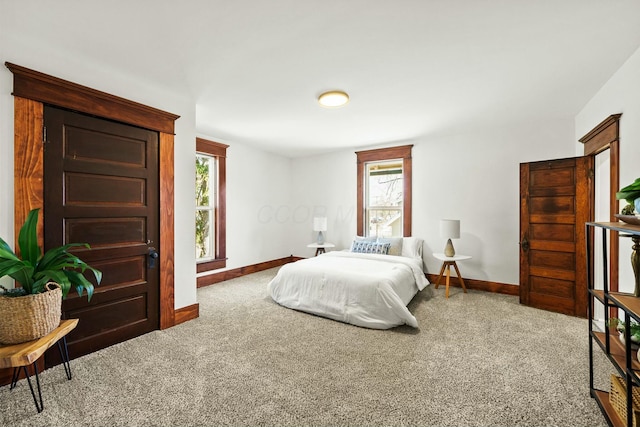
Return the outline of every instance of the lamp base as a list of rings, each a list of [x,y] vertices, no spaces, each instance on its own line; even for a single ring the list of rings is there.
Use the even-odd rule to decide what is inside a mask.
[[[319,231],[318,233],[317,240],[317,244],[320,245],[324,244],[325,242],[325,240],[324,235],[322,231]]]
[[[451,239],[448,239],[445,247],[444,252],[445,256],[450,257],[451,257],[455,256],[455,252]]]

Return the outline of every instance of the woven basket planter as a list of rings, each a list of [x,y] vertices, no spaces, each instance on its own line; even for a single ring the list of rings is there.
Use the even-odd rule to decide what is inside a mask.
[[[627,422],[627,396],[626,383],[625,379],[611,373],[611,384],[609,396],[609,400],[613,408],[625,425]],[[634,386],[632,388],[632,425],[635,427],[640,427],[640,387]]]
[[[62,291],[58,283],[50,282],[46,285],[47,292],[16,297],[0,296],[0,311],[2,319],[0,323],[0,344],[17,344],[41,338],[51,332],[60,324],[62,299]]]

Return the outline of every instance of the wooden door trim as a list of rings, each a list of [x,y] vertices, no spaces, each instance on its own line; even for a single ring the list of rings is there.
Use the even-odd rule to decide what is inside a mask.
[[[596,126],[579,140],[584,146],[584,155],[589,156],[595,159],[596,155],[607,149],[610,149],[610,198],[609,202],[610,216],[609,220],[613,222],[618,222],[614,215],[618,212],[618,202],[615,196],[620,187],[620,149],[619,134],[620,128],[619,123],[622,113],[611,115]],[[610,254],[609,261],[609,285],[611,291],[618,291],[618,266],[619,242],[617,231],[612,231],[609,250]],[[595,185],[591,185],[590,190],[590,195],[592,202],[592,208],[595,208]],[[594,220],[594,212],[590,212],[590,220]],[[594,178],[591,183],[595,184]]]
[[[412,230],[412,155],[411,153],[413,145],[406,145],[404,146],[399,146],[355,152],[357,157],[357,234],[361,236],[365,234],[364,217],[364,193],[365,163],[369,162],[389,160],[402,159],[403,163],[403,236],[407,237],[411,236]]]
[[[180,116],[157,109],[87,87],[7,62],[5,62],[6,67],[14,74],[13,96],[25,98],[97,116],[102,118],[106,118],[156,131],[173,134],[175,122]]]
[[[174,243],[174,135],[161,132],[159,136],[159,144],[160,148],[159,159],[160,174],[159,183],[160,189],[159,204],[160,210],[159,214],[160,224],[160,279],[160,329],[165,329],[175,325],[174,289],[175,282]]]
[[[44,102],[60,107],[65,107],[103,118],[120,120],[120,113],[111,111],[113,109],[123,108],[132,114],[123,122],[159,132],[159,160],[160,210],[159,214],[160,228],[160,259],[162,267],[159,286],[160,308],[159,306],[160,329],[166,329],[175,325],[174,289],[175,285],[174,222],[174,122],[179,116],[129,101],[12,64],[5,64],[14,74],[14,220],[16,236],[31,209],[43,207],[44,194],[43,189],[43,120]],[[42,248],[44,236],[40,228],[39,239]],[[37,77],[36,83],[24,77]],[[21,91],[15,91],[17,81]],[[43,100],[43,93],[47,96],[47,100]],[[167,122],[171,121],[170,130]]]
[[[43,145],[44,107],[41,102],[14,96],[14,233],[15,249],[19,250],[17,243],[20,229],[31,209],[44,206],[44,149]],[[43,211],[39,213],[38,230],[38,243],[40,247],[44,247],[44,231]]]
[[[588,294],[587,283],[587,276],[586,247],[585,243],[586,239],[586,229],[584,224],[593,218],[593,199],[589,196],[590,188],[594,188],[593,181],[588,171],[593,170],[594,164],[594,157],[587,157],[584,161],[576,160],[576,177],[587,177],[587,181],[578,181],[576,184],[576,224],[575,228],[576,238],[576,247],[575,252],[576,262],[575,281],[576,285],[575,306],[575,315],[582,317],[587,317]],[[579,191],[582,186],[583,191]]]
[[[585,145],[584,148],[584,156],[589,155],[596,154],[608,148],[610,144],[619,140],[619,121],[622,114],[620,113],[611,115],[600,123],[585,135],[578,140]]]
[[[528,278],[529,274],[529,268],[528,263],[523,264],[522,260],[523,254],[523,242],[529,239],[525,230],[529,230],[529,212],[528,208],[529,190],[529,163],[520,163],[520,223],[519,256],[519,303],[525,305],[529,305],[529,282]]]

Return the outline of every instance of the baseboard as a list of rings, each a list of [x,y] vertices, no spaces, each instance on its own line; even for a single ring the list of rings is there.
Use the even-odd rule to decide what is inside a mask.
[[[177,309],[175,311],[175,325],[178,325],[187,321],[195,319],[199,317],[199,305],[200,304],[196,303],[191,305]]]
[[[463,278],[467,289],[482,290],[482,291],[518,296],[519,294],[519,286],[516,285],[485,281],[473,279]],[[450,277],[450,286],[457,287],[461,287],[458,277]],[[439,276],[438,274],[426,274],[429,281],[435,285],[436,282]],[[442,277],[440,281],[440,286],[444,286],[446,278]]]
[[[197,287],[199,288],[215,284],[224,281],[261,271],[276,267],[302,259],[302,258],[291,255],[290,256],[278,259],[229,270],[197,277]]]
[[[291,256],[255,264],[243,267],[198,277],[197,280],[197,287],[199,288],[215,284],[224,281],[265,270],[300,260],[305,258],[291,255]],[[465,284],[468,289],[480,290],[488,292],[519,296],[519,286],[509,284],[464,278]],[[450,277],[450,286],[461,287],[457,277]],[[425,274],[429,281],[435,284],[438,274]],[[176,324],[179,324],[178,319],[178,310],[176,310]],[[444,285],[444,276],[441,280],[441,284]]]

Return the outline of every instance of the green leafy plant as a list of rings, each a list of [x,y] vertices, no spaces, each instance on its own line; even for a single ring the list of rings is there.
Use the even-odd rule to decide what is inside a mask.
[[[640,342],[640,324],[635,321],[631,319],[630,322],[630,332],[631,340],[635,342]],[[609,327],[614,328],[623,335],[625,331],[625,322],[618,318],[611,318],[608,323]]]
[[[210,202],[209,199],[209,188],[210,166],[208,158],[203,156],[196,156],[196,206],[208,206]],[[207,241],[209,237],[210,224],[209,223],[209,211],[197,209],[196,212],[196,256],[199,259],[207,256],[208,249]]]
[[[93,284],[86,279],[83,274],[87,269],[93,273],[97,284],[101,283],[102,273],[98,270],[89,266],[75,255],[67,251],[74,247],[90,247],[85,243],[73,243],[50,249],[42,255],[42,251],[38,244],[37,238],[38,208],[30,211],[25,222],[21,228],[18,238],[21,258],[16,255],[4,240],[0,237],[0,277],[9,276],[16,280],[22,287],[14,290],[5,291],[6,296],[18,296],[28,294],[36,294],[44,291],[46,283],[52,281],[58,283],[62,290],[63,297],[67,296],[71,286],[75,287],[80,297],[86,289],[88,300],[92,297],[94,290]]]
[[[616,199],[622,199],[626,200],[629,204],[633,205],[635,200],[640,197],[640,178],[637,178],[634,182],[627,186],[619,190],[616,194]]]

